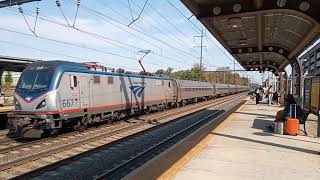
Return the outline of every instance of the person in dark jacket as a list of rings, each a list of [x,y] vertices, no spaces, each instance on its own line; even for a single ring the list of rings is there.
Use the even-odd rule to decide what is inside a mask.
[[[259,104],[260,98],[260,92],[259,88],[256,88],[255,91],[256,100],[256,104]]]
[[[273,95],[273,100],[276,104],[277,106],[278,104],[278,94],[276,90]]]
[[[290,116],[290,106],[292,105],[296,105],[296,116],[297,119],[302,119],[304,118],[304,114],[302,108],[296,104],[296,102],[293,95],[292,94],[288,94],[285,99],[284,106],[285,104],[285,108],[284,109],[277,112],[276,115],[275,122],[284,122],[288,119],[285,119]],[[274,123],[271,123],[273,124],[266,127],[272,131],[274,130]]]
[[[286,117],[290,116],[290,105],[296,105],[296,118],[299,119],[303,119],[304,114],[302,108],[299,106],[295,104],[297,104],[295,100],[293,95],[292,94],[288,94],[285,99],[285,108],[282,110],[278,111],[276,115],[276,120],[274,121],[286,121]]]

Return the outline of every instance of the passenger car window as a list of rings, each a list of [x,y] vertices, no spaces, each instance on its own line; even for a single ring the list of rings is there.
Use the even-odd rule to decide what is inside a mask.
[[[94,83],[95,84],[100,84],[100,76],[95,76],[93,77]]]
[[[108,84],[113,84],[114,83],[113,78],[114,77],[108,77]]]

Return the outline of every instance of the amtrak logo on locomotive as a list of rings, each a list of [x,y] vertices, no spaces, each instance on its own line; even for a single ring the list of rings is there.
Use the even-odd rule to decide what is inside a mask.
[[[26,97],[25,99],[28,101],[29,101],[33,98],[31,97]]]
[[[142,94],[145,87],[146,86],[142,86],[132,85],[134,86],[130,86],[131,91],[136,95],[136,96],[141,97]]]

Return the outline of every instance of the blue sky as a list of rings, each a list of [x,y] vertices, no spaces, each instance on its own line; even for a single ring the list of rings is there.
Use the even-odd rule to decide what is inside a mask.
[[[218,67],[225,66],[233,67],[233,58],[202,25],[195,17],[190,18],[195,27],[186,18],[192,15],[179,0],[170,0],[169,4],[167,0],[149,0],[139,19],[128,27],[128,24],[132,21],[132,17],[137,18],[146,0],[129,0],[130,6],[127,0],[82,0],[74,28],[70,27],[68,23],[72,26],[76,11],[76,0],[60,0],[62,12],[56,5],[54,0],[42,0],[44,1],[20,5],[24,12],[24,16],[20,13],[17,6],[0,9],[0,54],[5,55],[48,60],[58,59],[79,62],[85,62],[92,61],[99,62],[111,67],[119,67],[134,71],[141,71],[137,60],[142,56],[141,50],[152,50],[144,59],[143,62],[147,71],[153,72],[158,69],[165,69],[171,66],[175,70],[190,69],[194,63],[198,63],[200,54],[200,38],[194,37],[201,35],[200,29],[204,29],[205,33],[203,54],[206,70],[214,70]],[[252,76],[255,82],[261,82],[261,75],[256,72],[245,72],[241,74]],[[38,38],[28,29],[28,24],[32,30],[34,27],[36,7],[40,9],[35,32]],[[235,69],[240,69],[239,64]],[[28,23],[24,21],[25,16]],[[130,7],[132,12],[131,16]]]

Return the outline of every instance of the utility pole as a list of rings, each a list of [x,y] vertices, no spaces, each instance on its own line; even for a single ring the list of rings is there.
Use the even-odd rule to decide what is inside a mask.
[[[269,71],[267,72],[268,74],[268,86],[266,87],[270,87],[270,82],[269,75]]]
[[[319,88],[320,86],[320,78],[318,78],[318,90],[319,90],[318,95],[318,126],[317,137],[320,137],[320,99],[319,101],[320,97],[320,88]]]
[[[203,54],[203,47],[206,47],[204,46],[203,45],[203,39],[204,35],[203,32],[203,28],[201,31],[201,36],[193,36],[196,37],[201,38],[200,42],[200,46],[194,46],[196,47],[200,47],[200,63],[199,64],[200,68],[199,66],[200,74],[200,79],[198,80],[201,80],[202,74],[202,68],[203,70],[202,66]]]
[[[234,80],[234,85],[236,85],[236,81],[235,68],[235,58],[234,61],[233,66],[234,64],[233,68]]]
[[[202,52],[203,44],[203,30],[202,28],[201,34],[201,38],[200,51],[200,75],[202,71],[202,62],[203,50]]]
[[[264,71],[261,72],[262,75],[260,76],[262,76],[261,81],[262,79],[261,83],[262,82],[261,86],[263,87],[264,75]]]

